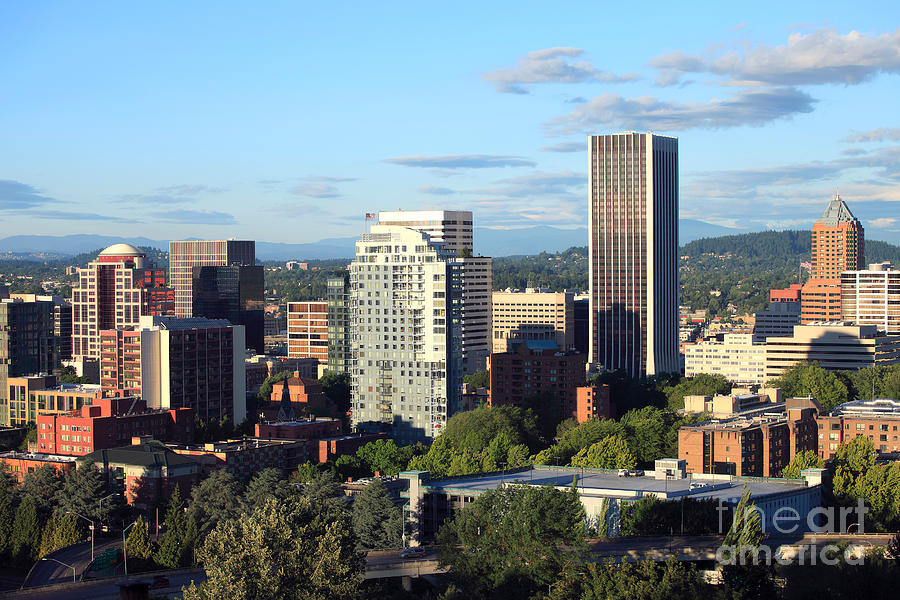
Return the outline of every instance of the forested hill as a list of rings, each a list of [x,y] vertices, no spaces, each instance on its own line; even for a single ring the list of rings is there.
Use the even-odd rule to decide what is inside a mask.
[[[727,255],[746,258],[760,258],[796,264],[809,260],[811,249],[811,230],[787,230],[785,231],[767,231],[695,240],[683,246],[679,254],[684,257],[698,257],[705,254],[710,254],[722,256]],[[865,244],[866,264],[875,262],[890,261],[896,266],[900,266],[900,247],[882,241],[866,240]]]

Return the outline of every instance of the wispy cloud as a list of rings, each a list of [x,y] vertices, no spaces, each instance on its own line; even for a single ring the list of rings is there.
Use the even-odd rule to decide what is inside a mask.
[[[300,179],[301,183],[288,189],[289,193],[299,196],[315,198],[337,198],[343,195],[338,188],[337,184],[356,181],[356,178],[346,177],[322,176],[309,176]]]
[[[531,167],[537,165],[534,161],[519,156],[499,155],[469,154],[467,155],[449,155],[431,156],[417,155],[384,159],[384,162],[411,167],[443,169],[468,169],[510,167]]]
[[[105,214],[101,214],[86,212],[63,211],[36,209],[34,210],[24,210],[12,211],[8,214],[18,214],[33,219],[65,220],[68,221],[95,221],[104,222],[133,223],[137,222],[136,220]]]
[[[418,187],[417,191],[420,193],[434,195],[451,195],[456,193],[455,190],[449,188],[427,185],[427,186]]]
[[[816,101],[809,95],[794,88],[773,88],[741,91],[723,99],[714,98],[707,102],[678,102],[664,101],[651,96],[624,98],[617,94],[604,94],[573,110],[570,114],[555,118],[545,125],[549,133],[566,134],[592,131],[601,126],[612,126],[630,130],[676,131],[699,128],[706,129],[717,129],[748,125],[763,125],[775,120],[811,112]]]
[[[868,220],[868,226],[879,229],[887,228],[893,226],[897,222],[897,218],[889,217],[882,217]]]
[[[586,152],[588,148],[587,142],[576,142],[565,142],[544,146],[540,148],[540,151],[546,152],[565,153],[578,152],[582,151]]]
[[[759,84],[777,86],[836,84],[854,85],[871,78],[880,73],[900,73],[900,30],[879,35],[869,35],[853,31],[841,36],[832,28],[823,28],[810,33],[790,33],[785,45],[773,46],[761,45],[738,50],[714,51],[701,55],[678,51],[657,56],[649,64],[658,70],[657,84],[662,85],[678,84],[682,76],[688,73],[705,73],[727,78],[731,85]]]
[[[205,210],[177,209],[173,210],[157,212],[152,214],[157,220],[171,223],[194,224],[221,225],[229,225],[238,223],[232,214],[222,212]]]
[[[639,77],[635,74],[618,75],[599,70],[590,63],[585,61],[576,62],[569,59],[580,57],[584,53],[584,49],[569,47],[556,47],[526,53],[515,67],[500,69],[488,72],[483,75],[484,80],[494,83],[497,91],[503,93],[528,94],[526,86],[544,83],[570,83],[593,82],[618,83],[632,81]]]
[[[871,142],[894,141],[900,141],[900,128],[878,128],[862,132],[854,133],[845,137],[841,141],[849,143],[862,143]]]
[[[214,194],[226,191],[224,188],[213,187],[200,184],[182,184],[180,185],[173,185],[160,187],[155,190],[162,194],[182,196],[194,196],[203,193]]]
[[[50,204],[60,203],[59,200],[43,195],[34,187],[14,180],[0,180],[0,210],[12,210],[30,208]]]
[[[129,204],[141,207],[151,207],[155,205],[183,204],[196,202],[195,198],[190,197],[176,196],[168,194],[157,193],[155,194],[129,194],[120,196],[112,201],[116,203]]]

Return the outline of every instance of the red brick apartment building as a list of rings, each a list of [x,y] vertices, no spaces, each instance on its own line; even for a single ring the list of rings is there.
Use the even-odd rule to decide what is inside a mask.
[[[783,469],[797,453],[817,449],[816,409],[790,399],[785,414],[767,413],[752,417],[740,416],[731,419],[717,420],[679,428],[679,458],[687,461],[687,469],[689,473],[723,474],[758,477],[778,477]]]
[[[582,354],[543,349],[530,349],[526,342],[521,342],[511,352],[491,354],[490,362],[491,394],[489,403],[493,406],[511,405],[525,406],[526,401],[539,394],[548,394],[556,398],[559,403],[560,413],[577,417],[577,387],[584,386],[586,357]]]
[[[323,418],[313,418],[308,420],[258,423],[255,426],[255,437],[261,439],[273,439],[310,440],[342,435],[342,423],[339,419]]]
[[[134,436],[150,436],[160,440],[184,443],[194,441],[194,410],[187,407],[169,410],[148,410],[145,402],[135,397],[94,398],[89,405],[85,405],[70,413],[38,415],[36,422],[37,430],[36,450],[53,454],[81,456],[98,450],[128,445]]]
[[[223,441],[194,446],[186,445],[170,445],[166,447],[182,456],[201,463],[201,473],[205,476],[215,470],[224,468],[240,479],[245,481],[261,470],[268,468],[275,468],[285,472],[292,471],[297,465],[310,460],[312,453],[308,443],[302,440],[274,440],[245,439]]]
[[[576,410],[577,414],[576,419],[580,423],[593,419],[613,418],[610,396],[610,389],[608,384],[603,384],[596,387],[577,387],[577,406]]]
[[[846,403],[838,407],[828,415],[821,416],[817,419],[818,429],[818,452],[820,457],[826,460],[833,458],[840,444],[857,436],[865,436],[872,440],[877,451],[883,455],[900,453],[900,402],[889,399],[877,399],[875,400],[859,400]]]
[[[140,509],[148,509],[154,506],[158,506],[171,496],[176,486],[180,488],[182,497],[190,493],[190,489],[200,478],[201,467],[197,461],[189,457],[180,455],[160,443],[141,437],[134,437],[131,445],[115,448],[97,450],[87,455],[79,461],[79,469],[91,463],[105,474],[112,483],[124,486],[126,502]]]

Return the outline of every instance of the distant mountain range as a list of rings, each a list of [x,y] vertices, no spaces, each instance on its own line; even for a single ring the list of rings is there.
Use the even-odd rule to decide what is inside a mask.
[[[588,237],[587,228],[564,229],[548,226],[537,226],[528,228],[503,230],[499,229],[475,228],[476,253],[488,256],[530,255],[544,251],[555,252],[574,246],[586,246]],[[19,235],[0,239],[0,252],[41,255],[71,256],[100,249],[116,243],[125,242],[133,245],[168,249],[168,240],[154,240],[143,237],[120,237],[84,234],[75,234],[63,236]],[[284,243],[256,241],[257,258],[261,260],[313,260],[351,257],[354,253],[355,237],[329,238],[310,243]],[[735,234],[739,231],[695,220],[681,219],[680,224],[680,243],[684,244],[700,238]]]

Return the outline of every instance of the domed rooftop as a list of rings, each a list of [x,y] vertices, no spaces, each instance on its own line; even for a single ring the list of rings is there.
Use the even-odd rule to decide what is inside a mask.
[[[145,253],[141,250],[129,244],[123,243],[119,243],[108,247],[100,252],[99,256],[145,256]]]

